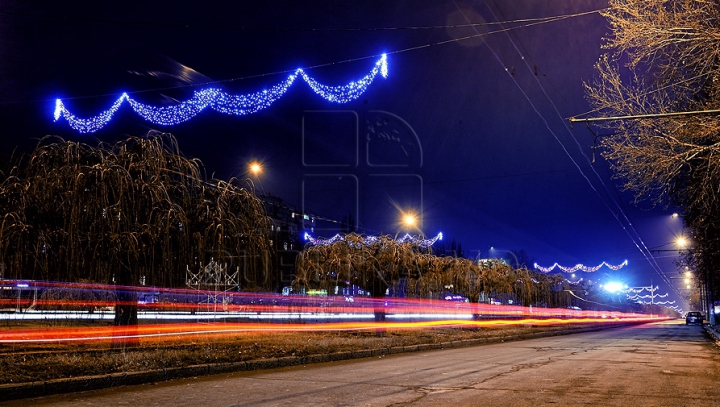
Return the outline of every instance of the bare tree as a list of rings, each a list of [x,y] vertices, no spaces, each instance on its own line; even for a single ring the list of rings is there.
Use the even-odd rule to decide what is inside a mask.
[[[685,224],[692,229],[699,246],[693,254],[706,257],[701,262],[715,273],[720,258],[709,259],[719,253],[720,242],[720,126],[720,118],[717,114],[663,115],[669,113],[717,110],[720,106],[720,2],[707,0],[610,0],[604,15],[613,29],[603,45],[610,51],[596,64],[598,78],[586,86],[586,93],[596,112],[604,116],[646,116],[641,118],[615,120],[606,124],[611,134],[602,138],[603,154],[626,189],[635,193],[636,201],[647,200],[655,204],[673,203],[683,208]]]
[[[693,0],[660,1],[610,0],[608,9],[602,13],[611,23],[612,33],[607,39],[604,46],[611,51],[596,64],[598,77],[592,84],[586,85],[587,95],[596,110],[610,116],[642,115],[694,110],[717,109],[720,105],[717,83],[719,78],[718,64],[720,60],[720,6],[716,1]],[[604,153],[627,189],[634,191],[638,199],[661,199],[676,188],[683,186],[687,176],[694,171],[706,175],[697,181],[704,182],[720,174],[715,158],[718,151],[718,130],[720,123],[717,116],[678,116],[667,118],[655,118],[613,121],[609,126],[613,128],[613,134],[602,139]],[[708,185],[698,185],[698,204],[704,205],[717,199],[716,192]]]

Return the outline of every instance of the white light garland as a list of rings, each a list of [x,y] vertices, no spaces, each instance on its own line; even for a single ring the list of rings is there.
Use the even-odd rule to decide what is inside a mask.
[[[305,73],[302,69],[298,69],[285,80],[265,90],[243,95],[231,95],[220,89],[210,88],[195,92],[192,98],[173,106],[155,106],[139,102],[129,97],[127,93],[123,93],[109,109],[93,117],[84,119],[73,115],[65,106],[61,99],[57,99],[54,114],[55,121],[64,118],[72,128],[81,133],[91,133],[102,129],[112,118],[123,102],[127,101],[135,112],[146,120],[157,125],[170,126],[188,121],[208,107],[221,113],[238,116],[253,114],[268,107],[285,94],[298,76],[302,77],[315,93],[332,103],[346,103],[356,99],[366,91],[379,72],[385,79],[388,73],[387,56],[383,53],[370,72],[361,79],[339,86],[329,86],[321,84]]]
[[[675,301],[655,301],[655,298],[667,298],[669,295],[669,293],[661,294],[655,294],[655,291],[659,289],[659,286],[648,286],[646,287],[634,287],[623,290],[626,294],[627,299],[634,302],[639,304],[652,305],[668,305],[675,304]],[[640,295],[644,291],[648,291],[650,294]],[[646,300],[648,299],[651,301],[640,301],[642,300]],[[631,295],[630,293],[635,294]]]
[[[674,301],[657,301],[653,302],[643,301],[637,301],[638,304],[649,305],[670,305],[675,304],[676,301],[672,300]]]
[[[649,286],[645,287],[630,287],[623,291],[626,293],[636,293],[634,294],[640,293],[644,291],[647,291],[653,293],[658,289],[659,289],[659,286]]]
[[[567,273],[571,273],[580,270],[587,272],[593,272],[598,270],[602,267],[605,266],[613,270],[618,270],[627,265],[629,261],[625,260],[624,262],[618,265],[611,265],[606,262],[603,262],[597,266],[593,267],[584,266],[583,264],[578,264],[572,267],[564,267],[558,264],[559,263],[555,263],[550,267],[543,267],[534,262],[534,268],[535,268],[545,273],[551,272],[553,269],[558,268],[563,271]]]
[[[410,242],[416,244],[422,248],[427,248],[433,245],[438,240],[442,240],[443,236],[441,232],[438,235],[431,239],[425,239],[419,236],[414,236],[407,234],[401,238],[396,240],[396,242],[401,244],[406,242]],[[346,241],[345,237],[339,234],[337,234],[331,238],[327,239],[319,238],[314,238],[306,232],[304,235],[305,240],[309,241],[314,246],[320,245],[327,246],[339,241]],[[378,241],[378,236],[367,236],[363,238],[362,244],[366,246]]]
[[[668,293],[664,294],[659,294],[645,295],[639,296],[641,295],[636,295],[632,296],[628,295],[627,298],[632,301],[635,301],[639,299],[647,299],[660,298],[664,298],[668,297]]]

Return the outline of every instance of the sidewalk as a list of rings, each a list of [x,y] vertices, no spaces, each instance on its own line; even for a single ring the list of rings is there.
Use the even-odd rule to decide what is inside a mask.
[[[720,342],[720,325],[712,325],[706,324],[708,325],[704,325],[705,330],[713,337],[716,342]]]

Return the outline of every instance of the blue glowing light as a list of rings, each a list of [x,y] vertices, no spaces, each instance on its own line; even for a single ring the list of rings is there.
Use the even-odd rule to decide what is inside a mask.
[[[606,284],[605,283],[604,289],[609,292],[612,293],[619,292],[617,291],[622,291],[624,286],[621,283],[617,282],[610,282]]]
[[[268,107],[285,94],[299,75],[316,94],[333,103],[346,103],[356,99],[366,91],[379,72],[385,79],[388,73],[387,58],[384,53],[369,73],[360,79],[341,86],[329,86],[321,84],[305,73],[302,69],[298,69],[286,79],[268,89],[244,95],[231,95],[220,89],[210,88],[195,92],[192,98],[173,106],[155,106],[139,102],[129,97],[127,93],[123,93],[109,109],[93,117],[83,119],[72,114],[65,106],[61,99],[57,99],[54,114],[55,121],[64,118],[72,128],[81,133],[90,133],[98,131],[106,125],[123,103],[127,101],[136,113],[151,123],[164,126],[172,126],[189,120],[208,107],[221,113],[238,116],[242,116],[255,113]]]

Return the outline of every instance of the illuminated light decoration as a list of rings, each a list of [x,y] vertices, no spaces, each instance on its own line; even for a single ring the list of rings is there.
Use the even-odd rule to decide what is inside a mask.
[[[418,244],[420,247],[425,248],[431,247],[437,240],[442,240],[443,236],[441,232],[432,239],[423,239],[413,235],[407,234],[400,239],[397,240],[398,243],[403,243],[409,241]]]
[[[573,281],[566,279],[565,278],[564,282],[569,284],[572,285],[578,285],[582,283],[583,279],[581,278],[577,281]]]
[[[559,263],[555,263],[550,267],[543,267],[534,262],[534,268],[546,273],[548,273],[557,268],[567,273],[571,273],[580,270],[586,272],[594,272],[605,266],[613,270],[618,270],[627,265],[629,261],[625,260],[625,261],[618,265],[612,265],[604,262],[594,267],[589,267],[582,264],[578,264],[572,267],[564,267],[558,264]]]
[[[659,286],[650,286],[646,287],[635,287],[627,289],[625,292],[628,300],[635,302],[639,304],[666,305],[674,304],[676,301],[655,301],[655,298],[665,298],[669,296],[669,293],[661,294],[655,294],[655,291],[659,289]],[[642,295],[638,294],[647,290],[650,294]],[[646,300],[648,299],[651,301],[640,301],[642,300]],[[631,292],[635,295],[630,295]]]
[[[61,116],[65,118],[71,127],[81,133],[89,133],[94,132],[105,126],[111,119],[120,106],[128,97],[126,93],[123,93],[119,99],[111,106],[111,108],[90,119],[80,119],[70,113],[65,107],[63,103],[60,99],[56,99],[56,106],[54,114],[55,121],[59,120]]]
[[[400,244],[408,242],[416,244],[422,248],[430,248],[437,240],[442,240],[443,236],[441,232],[432,239],[425,239],[421,237],[407,234],[401,238],[395,241]],[[337,234],[331,238],[327,239],[318,238],[314,238],[306,232],[304,235],[305,240],[309,241],[313,246],[322,245],[327,246],[339,241],[346,241],[345,237],[339,234]],[[367,236],[363,238],[362,244],[366,246],[378,241],[378,236]]]
[[[632,296],[628,295],[627,298],[630,300],[634,301],[640,299],[664,298],[668,297],[668,293],[664,294],[660,294],[644,295],[643,296],[637,295]]]
[[[679,313],[680,314],[684,314],[684,310],[677,305],[671,305],[673,306],[668,306],[665,308],[671,309]]]
[[[652,293],[660,288],[658,287],[660,286],[650,286],[646,287],[633,287],[627,288],[624,292],[629,294],[630,293],[636,294],[641,293],[644,291],[647,291]]]
[[[649,305],[670,305],[675,304],[675,301],[653,301],[655,302],[649,301],[637,301],[638,304]]]
[[[367,89],[379,72],[385,79],[388,75],[387,58],[383,53],[370,72],[362,78],[340,86],[329,86],[321,84],[299,68],[285,80],[269,88],[258,92],[242,95],[231,95],[218,88],[209,88],[195,92],[192,98],[173,106],[155,106],[142,103],[131,98],[127,93],[123,93],[109,109],[93,117],[84,119],[73,115],[65,106],[61,99],[56,100],[54,115],[54,121],[64,118],[73,129],[81,133],[93,133],[106,126],[123,103],[127,101],[135,112],[147,121],[157,125],[168,126],[176,125],[188,121],[204,110],[209,107],[218,112],[230,115],[241,116],[252,114],[267,108],[284,95],[300,75],[315,93],[332,103],[347,103],[360,97]]]

